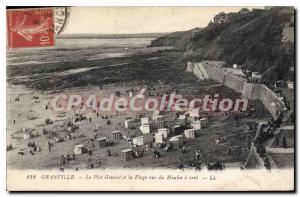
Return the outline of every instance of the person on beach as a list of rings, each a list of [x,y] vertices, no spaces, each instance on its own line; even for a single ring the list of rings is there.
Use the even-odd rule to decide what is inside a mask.
[[[107,151],[108,156],[111,156],[111,152],[109,148]]]
[[[51,146],[52,146],[50,142],[48,140],[48,148],[49,154],[51,151]]]
[[[186,153],[186,147],[184,145],[182,148],[182,153]]]

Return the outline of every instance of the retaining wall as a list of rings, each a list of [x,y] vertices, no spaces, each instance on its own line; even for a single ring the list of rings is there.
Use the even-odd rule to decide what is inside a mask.
[[[242,93],[242,96],[249,99],[254,100],[260,100],[268,110],[273,116],[277,116],[278,115],[280,110],[284,107],[284,102],[279,99],[274,93],[274,92],[267,87],[263,84],[253,84],[245,82],[244,89]]]
[[[247,83],[247,80],[238,76],[228,73],[224,72],[221,68],[222,66],[222,62],[202,61],[204,62],[187,62],[187,72],[191,72],[201,79],[211,78],[219,83],[224,85],[242,94],[242,96],[248,99],[253,100],[260,100],[268,110],[273,116],[277,116],[279,111],[284,107],[284,103],[267,87],[263,84],[257,84]]]
[[[210,78],[236,91],[241,93],[243,90],[246,79],[237,76],[230,73],[227,73],[220,69],[221,67],[220,63],[217,64],[206,61],[207,62],[202,62],[194,63],[193,69],[193,73],[200,78],[202,78],[198,76],[207,76],[207,78]]]

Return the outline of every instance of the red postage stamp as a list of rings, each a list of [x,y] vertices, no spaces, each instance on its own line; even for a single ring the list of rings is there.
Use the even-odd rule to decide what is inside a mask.
[[[8,48],[34,47],[39,47],[54,46],[54,31],[53,8],[33,8],[29,9],[7,10],[7,19],[8,41]]]

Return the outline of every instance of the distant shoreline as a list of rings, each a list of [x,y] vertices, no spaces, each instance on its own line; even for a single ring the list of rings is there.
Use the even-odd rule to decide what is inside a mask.
[[[157,38],[164,35],[169,34],[167,33],[141,33],[137,34],[64,34],[58,35],[57,34],[56,39],[74,39],[91,38],[103,38],[101,39],[110,38]]]

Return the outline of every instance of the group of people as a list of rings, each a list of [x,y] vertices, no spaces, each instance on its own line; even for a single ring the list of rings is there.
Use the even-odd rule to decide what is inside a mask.
[[[275,118],[272,118],[268,120],[267,131],[265,132],[261,132],[259,136],[255,140],[255,144],[258,155],[263,159],[265,168],[269,170],[271,169],[271,165],[270,160],[267,155],[266,152],[266,148],[264,144],[265,141],[271,137],[274,136],[275,129],[281,127],[279,126],[283,123],[282,122],[284,115],[282,110],[280,110]],[[283,145],[287,148],[286,139],[283,135]],[[275,140],[275,144],[276,143],[276,139],[279,137],[277,136]],[[279,144],[278,140],[277,143]]]
[[[29,147],[30,147],[29,153],[30,152],[33,156],[35,152],[40,152],[41,151],[41,147],[36,145],[34,141],[29,141],[27,145]]]
[[[61,160],[59,166],[61,167],[59,168],[64,168],[67,162],[71,162],[70,161],[75,159],[75,154],[73,153],[71,157],[70,154],[67,152],[66,154],[62,154],[61,156]]]

